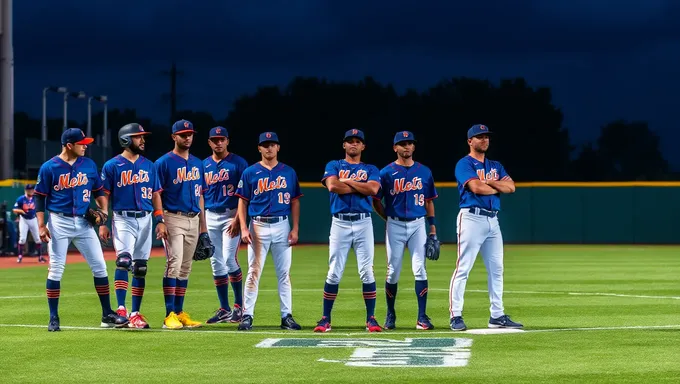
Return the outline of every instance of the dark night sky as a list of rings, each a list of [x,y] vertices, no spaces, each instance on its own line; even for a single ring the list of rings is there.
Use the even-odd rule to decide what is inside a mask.
[[[651,128],[662,135],[665,155],[675,165],[680,165],[680,153],[673,143],[680,138],[674,119],[680,100],[680,0],[561,0],[471,1],[366,1],[307,0],[242,2],[209,0],[196,1],[162,0],[59,0],[14,1],[15,109],[41,116],[41,90],[46,85],[68,86],[70,90],[109,95],[111,108],[134,107],[140,114],[165,123],[170,107],[160,96],[169,89],[169,79],[161,74],[175,59],[184,75],[179,78],[180,109],[205,110],[222,119],[237,95],[254,92],[259,85],[284,85],[296,75],[355,81],[369,74],[382,83],[392,83],[400,92],[409,87],[423,89],[443,78],[462,76],[487,78],[495,82],[504,77],[524,76],[531,86],[549,86],[553,91],[555,104],[562,108],[574,144],[597,138],[600,126],[617,118],[649,121]],[[86,102],[71,100],[68,117],[86,120]],[[48,101],[49,117],[62,117],[60,99],[54,94]]]

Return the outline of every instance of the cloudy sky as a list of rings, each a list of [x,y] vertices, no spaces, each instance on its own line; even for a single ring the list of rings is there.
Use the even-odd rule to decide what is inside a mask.
[[[563,109],[574,144],[597,138],[600,126],[614,119],[645,120],[663,137],[666,156],[680,165],[680,150],[672,158],[673,143],[680,138],[673,115],[680,102],[680,0],[569,0],[405,1],[303,0],[281,1],[95,0],[14,0],[15,108],[39,117],[41,113],[41,93],[43,86],[54,85],[110,96],[110,107],[135,107],[140,114],[165,122],[170,106],[161,96],[169,90],[169,78],[162,74],[174,59],[183,73],[178,79],[179,109],[205,110],[222,119],[226,115],[232,101],[241,94],[253,92],[259,85],[285,85],[293,76],[322,76],[332,80],[358,80],[369,74],[384,83],[391,83],[400,91],[409,87],[423,89],[443,78],[462,76],[486,78],[495,81],[505,77],[524,76],[532,86],[551,86],[555,104]],[[71,101],[70,117],[86,120],[86,102]],[[49,98],[49,116],[61,117],[61,101],[56,95]]]

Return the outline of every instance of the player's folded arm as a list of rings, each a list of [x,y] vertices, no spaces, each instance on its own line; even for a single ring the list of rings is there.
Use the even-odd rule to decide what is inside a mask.
[[[472,178],[464,183],[464,187],[466,187],[472,192],[479,195],[490,195],[498,193],[497,191],[480,180],[476,178]]]

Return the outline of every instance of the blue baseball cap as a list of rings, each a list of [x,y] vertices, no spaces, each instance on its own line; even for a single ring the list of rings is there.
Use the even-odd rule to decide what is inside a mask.
[[[69,128],[63,132],[61,138],[61,142],[64,147],[67,143],[76,144],[84,145],[91,144],[94,140],[93,138],[87,137],[81,129],[77,128]]]
[[[467,134],[467,138],[470,139],[475,136],[483,134],[489,134],[493,133],[489,130],[488,126],[480,124],[475,124],[477,125],[473,125],[468,131]]]
[[[25,186],[25,190],[32,190],[34,189],[34,185],[32,184],[26,184]]]
[[[346,130],[345,135],[343,141],[347,141],[347,139],[355,137],[359,139],[363,142],[365,142],[364,132],[358,129],[351,129],[347,131]]]
[[[209,138],[218,138],[216,137],[228,138],[228,132],[226,128],[219,126],[212,128],[209,133]]]
[[[401,131],[396,133],[394,139],[393,144],[395,145],[399,143],[399,142],[408,141],[416,142],[415,138],[413,133],[409,131]]]
[[[172,127],[172,134],[178,134],[190,132],[196,132],[194,129],[193,123],[187,120],[182,119],[175,122]]]
[[[274,132],[264,132],[259,135],[259,140],[258,145],[259,145],[266,142],[273,142],[278,144],[279,140],[277,134]]]

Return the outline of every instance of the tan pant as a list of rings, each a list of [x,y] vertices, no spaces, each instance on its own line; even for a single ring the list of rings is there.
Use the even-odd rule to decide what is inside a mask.
[[[199,219],[198,215],[191,217],[175,214],[165,211],[164,216],[165,223],[168,231],[168,238],[164,243],[166,254],[166,262],[165,277],[174,278],[178,278],[183,280],[187,280],[192,268],[193,256],[198,242],[199,230]]]

